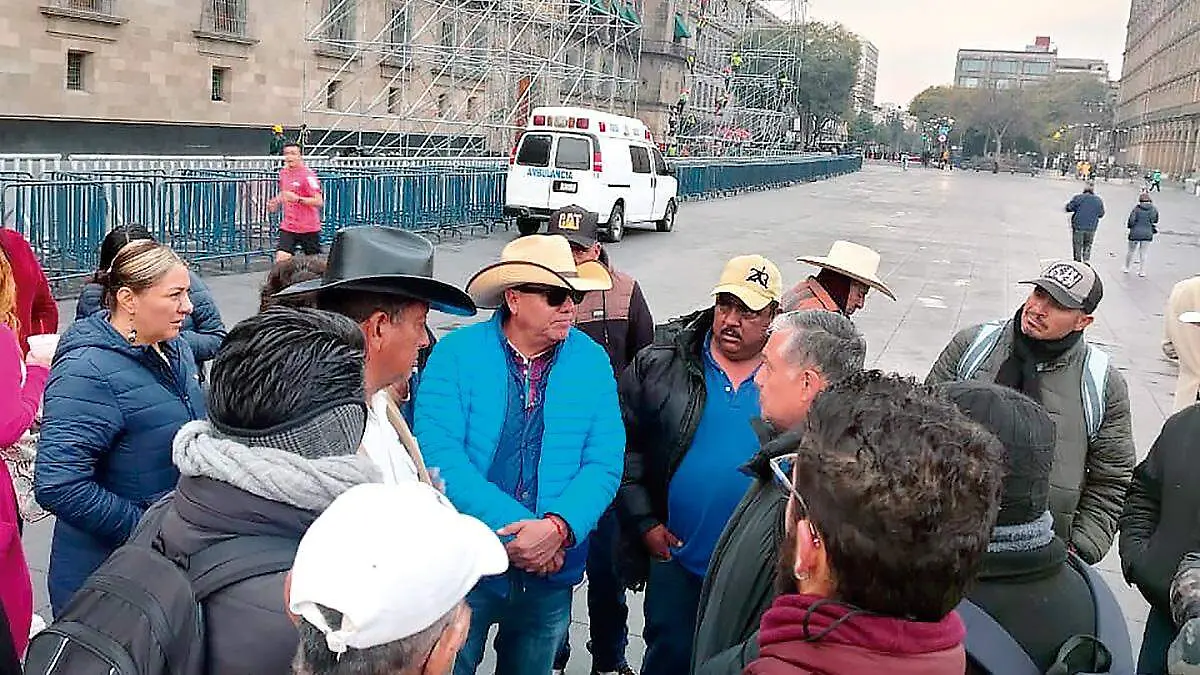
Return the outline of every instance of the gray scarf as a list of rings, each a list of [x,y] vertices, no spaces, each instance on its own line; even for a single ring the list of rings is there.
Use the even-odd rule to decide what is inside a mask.
[[[987,553],[1019,552],[1036,550],[1050,544],[1054,537],[1053,524],[1053,518],[1049,511],[1045,511],[1039,518],[1031,522],[1014,525],[994,527],[987,549]]]
[[[382,482],[382,475],[376,465],[363,455],[355,454],[308,459],[292,452],[269,447],[249,446],[221,435],[206,421],[193,421],[183,426],[174,438],[173,459],[182,475],[206,477],[226,483],[260,497],[310,511],[323,511],[338,496],[356,484]]]

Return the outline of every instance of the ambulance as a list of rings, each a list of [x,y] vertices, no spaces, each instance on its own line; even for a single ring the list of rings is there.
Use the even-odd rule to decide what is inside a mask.
[[[659,232],[668,232],[673,229],[677,208],[677,182],[674,168],[668,165],[655,145],[645,124],[636,119],[575,107],[539,107],[534,109],[511,154],[507,176],[504,214],[516,218],[517,227],[523,235],[536,233],[548,219],[551,212],[563,206],[576,205],[598,214],[602,240],[612,242],[620,241],[629,224],[653,224]]]

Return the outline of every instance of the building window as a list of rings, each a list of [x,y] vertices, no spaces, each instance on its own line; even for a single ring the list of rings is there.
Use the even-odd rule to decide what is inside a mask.
[[[389,114],[399,114],[402,102],[402,90],[398,87],[389,87],[387,97],[387,109]]]
[[[208,32],[227,35],[242,36],[247,35],[246,6],[246,0],[206,0],[202,17],[202,24],[201,29]]]
[[[449,110],[449,96],[445,93],[437,95],[436,102],[438,117],[443,119],[447,117]]]
[[[995,73],[1015,73],[1019,72],[1019,62],[1014,60],[997,60],[992,62],[991,70]]]
[[[327,40],[338,42],[347,42],[355,40],[356,0],[325,0],[325,16],[327,23],[325,27],[324,36]]]
[[[476,120],[478,113],[478,97],[469,97],[467,101],[466,111],[468,120]]]
[[[995,81],[995,89],[1009,89],[1013,88],[1014,84],[1014,80],[1002,78]]]
[[[961,70],[967,72],[982,72],[985,68],[985,61],[978,59],[963,59],[961,62]]]
[[[958,86],[965,88],[978,88],[980,82],[979,78],[973,77],[960,77],[959,79]]]
[[[69,9],[83,11],[107,15],[113,15],[115,0],[53,0],[50,2],[45,2],[40,4]]]
[[[211,100],[215,102],[227,101],[227,79],[229,72],[228,68],[214,66],[211,70]]]
[[[328,110],[338,110],[339,108],[338,102],[340,89],[340,81],[332,80],[327,83],[325,95],[325,105]]]
[[[1036,62],[1026,62],[1023,67],[1024,73],[1031,75],[1048,75],[1051,71],[1051,64],[1047,61],[1038,61]]]
[[[442,47],[452,48],[457,45],[456,30],[457,26],[453,19],[445,19],[441,22],[440,33],[440,43]]]
[[[87,52],[71,50],[67,52],[66,71],[66,89],[76,91],[86,91],[87,83],[87,68],[89,61],[90,54]]]
[[[390,41],[394,46],[399,47],[407,44],[410,38],[409,31],[409,19],[407,9],[405,4],[401,2],[394,2],[391,7],[391,18],[389,26],[389,31]]]

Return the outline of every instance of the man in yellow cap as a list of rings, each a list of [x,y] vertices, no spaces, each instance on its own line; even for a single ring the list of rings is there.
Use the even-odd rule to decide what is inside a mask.
[[[283,149],[286,141],[282,125],[275,124],[272,129],[272,134],[269,153],[272,157],[282,155]]]
[[[628,537],[636,537],[640,546],[626,547],[624,565],[626,583],[634,587],[646,584],[644,635],[647,645],[642,675],[672,675],[689,672],[695,619],[704,576],[719,536],[751,481],[739,468],[759,450],[759,440],[750,422],[760,416],[759,395],[754,378],[762,362],[770,325],[779,308],[783,287],[779,267],[760,255],[744,255],[728,261],[712,294],[715,306],[673,321],[654,344],[641,351],[621,377],[619,388],[627,435],[625,473],[617,504]]]

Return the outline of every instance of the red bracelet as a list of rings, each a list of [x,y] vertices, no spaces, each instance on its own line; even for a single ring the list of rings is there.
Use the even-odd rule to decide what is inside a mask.
[[[568,542],[569,533],[565,522],[557,515],[550,514],[545,517],[551,520],[551,521],[564,543]]]

